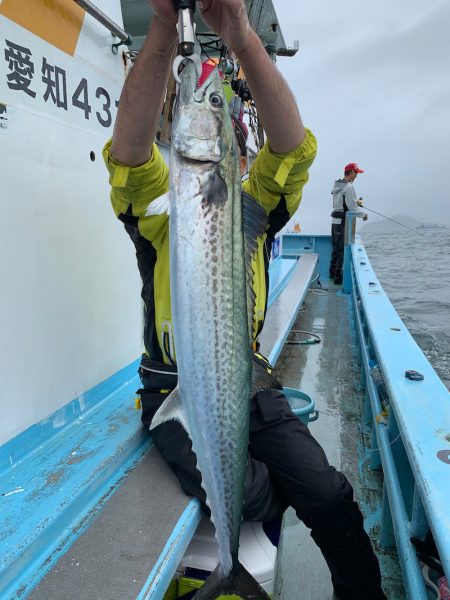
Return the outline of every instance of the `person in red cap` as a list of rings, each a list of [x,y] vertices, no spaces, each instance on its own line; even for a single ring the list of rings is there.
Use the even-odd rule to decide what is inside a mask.
[[[167,215],[149,215],[147,208],[169,191],[168,171],[155,140],[177,40],[177,17],[172,0],[149,0],[154,14],[147,37],[122,91],[112,140],[106,143],[103,154],[111,181],[111,202],[115,213],[133,242],[143,285],[142,296],[145,306],[144,341],[145,349],[140,366],[142,421],[147,428],[177,380],[176,349],[174,345],[170,297],[169,258],[169,219]],[[244,494],[243,515],[245,519],[267,523],[279,519],[289,505],[310,529],[329,566],[335,591],[341,600],[384,600],[379,566],[364,526],[362,514],[353,499],[353,489],[345,476],[330,465],[323,450],[304,424],[293,414],[280,387],[256,392],[251,400],[249,453]],[[244,194],[260,204],[268,216],[268,228],[258,240],[252,261],[255,272],[253,287],[255,305],[252,342],[256,342],[266,315],[268,266],[273,239],[298,208],[316,150],[315,136],[303,126],[294,96],[250,24],[244,0],[202,0],[197,6],[207,26],[221,37],[241,66],[267,137],[265,145],[258,153],[242,186]],[[176,421],[167,421],[152,429],[153,442],[177,477],[186,494],[199,498],[206,512],[206,498],[191,441],[183,426]],[[237,113],[234,129],[239,143],[241,170],[246,170],[245,126]],[[267,371],[268,362],[255,352],[255,364]],[[217,355],[217,364],[221,366],[222,356]]]
[[[342,273],[344,250],[345,226],[345,213],[348,211],[356,211],[363,220],[367,220],[368,215],[359,209],[359,204],[353,184],[358,174],[364,172],[356,163],[352,162],[347,164],[344,169],[344,178],[335,181],[332,192],[333,197],[332,226],[331,237],[332,235],[332,254],[329,272],[330,278],[334,279],[334,283],[338,285],[342,284]]]

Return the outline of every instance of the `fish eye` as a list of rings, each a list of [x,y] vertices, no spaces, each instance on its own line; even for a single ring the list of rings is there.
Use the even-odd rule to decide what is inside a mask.
[[[222,96],[219,94],[214,92],[210,94],[210,102],[213,107],[218,108],[222,108],[224,104]]]

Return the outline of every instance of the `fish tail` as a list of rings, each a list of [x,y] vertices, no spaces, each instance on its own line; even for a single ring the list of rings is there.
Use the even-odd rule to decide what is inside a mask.
[[[218,566],[208,578],[205,583],[194,595],[193,600],[213,600],[222,595],[235,595],[239,597],[243,600],[270,600],[270,596],[265,591],[251,574],[238,562],[227,577],[223,577]]]

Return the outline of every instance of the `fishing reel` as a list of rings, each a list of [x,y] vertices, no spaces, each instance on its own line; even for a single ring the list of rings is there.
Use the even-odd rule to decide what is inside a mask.
[[[223,74],[226,78],[232,80],[237,77],[239,70],[239,66],[235,60],[228,58],[220,57],[219,67]]]
[[[252,100],[251,92],[246,81],[242,79],[235,78],[231,82],[231,86],[236,95],[240,97],[242,101],[246,102]]]
[[[238,78],[238,76],[240,69],[240,65],[233,59],[224,57],[224,53],[226,52],[226,46],[223,46],[222,53],[219,63],[219,67],[225,77],[230,83],[232,90],[243,102],[251,100],[251,95],[246,81],[242,79]]]
[[[240,97],[242,101],[246,102],[252,99],[250,91],[246,81],[238,78],[238,75],[240,68],[239,64],[234,60],[229,58],[221,58],[219,67],[226,79],[230,81],[231,86],[236,95]]]

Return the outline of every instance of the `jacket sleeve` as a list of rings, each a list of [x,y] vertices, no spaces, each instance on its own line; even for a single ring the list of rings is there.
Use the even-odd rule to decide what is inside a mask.
[[[288,212],[291,217],[299,206],[304,185],[308,182],[308,170],[314,160],[317,149],[317,142],[311,131],[306,130],[306,135],[302,143],[295,149],[287,154],[277,154],[272,152],[267,141],[257,156],[249,172],[249,177],[243,184],[243,189],[259,201],[268,214],[276,208],[282,196],[284,196]]]
[[[345,202],[348,210],[360,213],[356,216],[361,217],[365,217],[366,213],[361,210],[357,203],[357,197],[356,192],[353,185],[349,184],[345,187],[344,194],[345,192]]]
[[[145,164],[135,167],[130,167],[119,162],[112,158],[110,151],[112,141],[108,140],[103,150],[103,157],[109,173],[109,181],[111,185],[111,191],[110,198],[113,209],[117,217],[124,223],[137,226],[141,235],[157,246],[168,229],[168,217],[167,213],[147,216],[146,212],[152,202],[167,192],[169,187],[168,168],[156,144],[153,144],[152,157]]]

